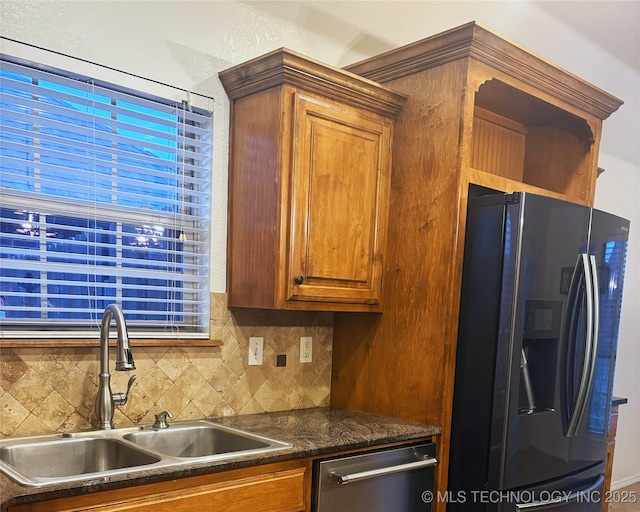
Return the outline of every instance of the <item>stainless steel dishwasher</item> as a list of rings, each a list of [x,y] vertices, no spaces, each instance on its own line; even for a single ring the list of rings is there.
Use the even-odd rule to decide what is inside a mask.
[[[312,509],[315,512],[430,512],[433,499],[434,469],[438,462],[435,456],[436,445],[432,443],[422,443],[416,445],[406,446],[385,450],[318,460],[314,462],[313,472]]]

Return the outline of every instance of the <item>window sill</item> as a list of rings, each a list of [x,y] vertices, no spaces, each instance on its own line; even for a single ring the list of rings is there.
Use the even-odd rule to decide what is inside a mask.
[[[99,342],[99,337],[94,338],[80,339],[0,339],[0,349],[5,348],[31,348],[54,347],[95,347]],[[130,338],[132,346],[147,347],[160,347],[164,346],[175,347],[214,347],[223,345],[223,341],[214,339],[138,339]]]

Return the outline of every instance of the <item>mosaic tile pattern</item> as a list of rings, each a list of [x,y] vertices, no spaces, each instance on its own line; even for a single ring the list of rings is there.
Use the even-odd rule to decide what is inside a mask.
[[[136,367],[134,372],[114,372],[114,349],[110,353],[111,388],[113,392],[124,392],[131,373],[137,375],[127,404],[115,410],[114,422],[118,428],[153,421],[154,413],[170,409],[176,420],[267,412],[329,405],[333,319],[332,313],[236,309],[228,310],[226,303],[226,294],[212,294],[211,337],[224,340],[221,347],[135,347],[135,337],[131,341]],[[62,348],[3,349],[0,353],[0,436],[19,436],[60,431],[78,431],[92,428],[99,370],[99,347],[96,339],[96,347]],[[264,336],[264,363],[260,366],[247,366],[249,336]],[[313,363],[299,364],[299,336],[313,336]],[[277,354],[286,354],[286,367],[276,367]]]

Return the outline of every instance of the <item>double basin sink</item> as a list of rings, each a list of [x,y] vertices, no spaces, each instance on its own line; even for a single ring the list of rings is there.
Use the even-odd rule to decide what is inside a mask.
[[[0,470],[22,485],[38,487],[69,482],[102,480],[112,476],[200,462],[214,462],[247,455],[256,455],[291,447],[286,443],[204,420],[173,422],[168,428],[155,429],[149,426],[64,434],[57,434],[0,439]]]

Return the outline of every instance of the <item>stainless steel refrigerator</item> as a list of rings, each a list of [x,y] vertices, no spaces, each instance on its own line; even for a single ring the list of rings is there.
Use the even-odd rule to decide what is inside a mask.
[[[550,510],[554,512],[598,512],[602,505],[608,427],[629,225],[627,220],[588,207],[528,193],[506,194],[471,186],[468,209],[452,421],[448,492],[439,498],[448,500],[447,510],[481,511]]]

